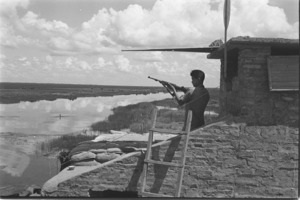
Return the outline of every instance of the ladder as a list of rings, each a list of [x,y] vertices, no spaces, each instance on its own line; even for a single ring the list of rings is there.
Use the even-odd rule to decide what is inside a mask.
[[[149,136],[147,146],[147,151],[145,157],[142,176],[142,180],[141,195],[144,197],[180,197],[182,182],[183,177],[186,158],[186,152],[188,145],[189,136],[191,124],[192,116],[192,111],[188,111],[188,112],[185,129],[184,131],[177,131],[165,129],[161,129],[155,128],[157,111],[155,110],[154,116],[154,120],[152,128],[149,131]],[[170,166],[179,168],[179,170],[176,185],[177,183],[176,188],[174,196],[167,195],[149,192],[145,192],[146,182],[147,178],[148,166],[150,164],[156,164]],[[151,159],[151,151],[153,140],[153,133],[155,132],[167,134],[184,135],[185,135],[185,138],[183,143],[183,147],[181,151],[182,155],[179,164],[171,162],[166,162],[154,160]]]

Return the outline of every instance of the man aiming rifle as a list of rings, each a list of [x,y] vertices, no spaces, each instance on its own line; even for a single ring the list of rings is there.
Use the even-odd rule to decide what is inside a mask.
[[[207,90],[204,86],[203,84],[205,77],[205,75],[203,71],[199,70],[192,70],[190,74],[194,88],[190,88],[180,87],[172,83],[171,83],[153,78],[149,76],[148,78],[152,79],[161,83],[167,90],[176,100],[179,105],[181,106],[185,106],[185,123],[183,129],[184,130],[185,130],[187,115],[188,111],[191,110],[192,111],[192,115],[191,130],[194,130],[204,125],[205,124],[204,119],[204,112],[210,98],[209,92]],[[179,96],[178,92],[176,91],[180,91],[184,92],[184,96]]]

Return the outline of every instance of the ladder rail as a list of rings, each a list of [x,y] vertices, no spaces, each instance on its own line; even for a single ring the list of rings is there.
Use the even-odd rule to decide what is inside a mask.
[[[179,168],[179,173],[177,181],[177,187],[175,191],[175,195],[176,197],[180,197],[181,190],[183,177],[184,173],[186,158],[186,153],[188,145],[189,138],[189,133],[191,125],[192,113],[190,110],[188,113],[186,131],[188,134],[186,134],[184,144],[183,142],[184,146],[182,149],[182,153],[181,162],[183,166],[180,170]]]
[[[149,134],[147,146],[147,151],[145,156],[142,177],[142,185],[141,194],[145,196],[152,197],[173,197],[171,196],[156,193],[146,192],[145,191],[147,179],[148,164],[151,163],[151,164],[155,164],[171,166],[179,168],[179,170],[176,185],[176,190],[174,194],[174,197],[180,197],[181,189],[182,185],[182,181],[184,173],[186,158],[186,154],[188,145],[190,129],[191,125],[192,115],[192,111],[189,110],[188,113],[186,122],[186,126],[184,131],[173,131],[155,128],[157,115],[157,111],[155,108],[154,115],[154,119],[152,128],[149,130]],[[152,148],[157,145],[152,145],[153,143],[153,136],[154,132],[165,133],[164,131],[169,132],[167,133],[175,134],[181,137],[185,136],[181,153],[183,153],[182,154],[179,165],[178,163],[167,162],[157,161],[150,159],[152,151]]]
[[[153,142],[153,131],[150,131],[149,134],[148,138],[147,151],[145,156],[145,160],[150,160],[152,144]],[[142,181],[143,179],[142,188],[142,192],[145,192],[146,183],[147,179],[148,163],[146,162],[144,162],[143,168]],[[157,111],[157,109],[156,108],[154,111],[153,123],[152,127],[153,129],[156,125]]]

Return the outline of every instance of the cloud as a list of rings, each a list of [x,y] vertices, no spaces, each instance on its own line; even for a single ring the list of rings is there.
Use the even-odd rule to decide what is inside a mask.
[[[229,30],[230,33],[235,36],[242,35],[247,35],[253,37],[277,37],[298,38],[298,31],[296,30],[297,24],[289,24],[284,10],[278,7],[268,5],[268,0],[250,0],[252,1],[244,0],[238,1],[232,1],[232,13]]]
[[[117,68],[121,71],[125,72],[129,72],[133,69],[131,65],[130,66],[130,61],[125,57],[122,55],[118,55],[120,56],[115,56],[115,61]]]
[[[36,14],[30,11],[26,13],[26,14],[21,20],[26,28],[31,28],[39,30],[41,33],[45,34],[49,34],[49,32],[55,32],[68,36],[72,31],[73,30],[69,28],[68,25],[60,21],[55,20],[51,21],[46,21],[45,19],[41,18]]]
[[[27,57],[21,57],[17,60],[22,61],[23,61],[27,60]]]
[[[83,71],[81,72],[87,71],[91,71],[92,69],[92,68],[89,63],[83,60],[81,60],[75,57],[68,57],[66,58],[64,63],[60,64],[61,69],[69,70],[74,71]]]
[[[161,0],[163,1],[156,1],[151,11],[144,9],[138,5],[131,5],[126,9],[122,11],[116,11],[112,9],[102,9],[88,21],[82,24],[83,30],[82,35],[88,35],[96,41],[102,44],[112,45],[117,44],[136,47],[145,46],[149,47],[178,46],[206,46],[216,39],[223,38],[224,27],[223,22],[223,1],[195,0],[188,1],[178,0]],[[297,30],[298,24],[289,24],[283,9],[269,5],[267,0],[241,0],[239,1],[232,1],[231,12],[231,18],[229,30],[230,37],[234,37],[242,35],[246,35],[258,37],[282,37],[297,38],[298,31]]]
[[[27,8],[29,4],[29,0],[0,0],[0,10],[1,16],[5,15],[16,16],[17,11],[17,7]]]
[[[160,62],[164,60],[162,52],[156,51],[158,52],[142,52],[136,53],[133,59],[138,61],[149,62]]]
[[[67,51],[72,49],[72,44],[71,46],[70,40],[60,37],[53,37],[53,39],[52,37],[48,43],[49,47],[51,47],[53,49],[57,49],[61,51]]]
[[[45,58],[45,59],[48,63],[52,63],[53,61],[53,57],[51,55],[47,55]]]

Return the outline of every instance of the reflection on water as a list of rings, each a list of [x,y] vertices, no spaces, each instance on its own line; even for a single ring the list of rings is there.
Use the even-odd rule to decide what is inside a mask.
[[[58,161],[54,158],[47,158],[43,157],[29,156],[28,160],[30,160],[29,164],[26,167],[24,173],[20,174],[20,176],[12,176],[4,171],[0,170],[0,195],[4,196],[20,192],[32,185],[36,185],[40,187],[48,180],[52,177],[57,174],[59,170]]]
[[[93,123],[105,119],[112,113],[111,109],[118,106],[124,106],[141,102],[147,102],[169,98],[169,95],[164,93],[156,93],[158,94],[138,95],[122,95],[110,97],[102,97],[80,98],[74,100],[60,99],[53,101],[23,102],[16,104],[0,104],[0,132],[8,132],[29,134],[50,135],[59,135],[81,130],[87,128]],[[58,172],[57,160],[47,158],[40,156],[33,156],[32,151],[30,147],[36,143],[37,139],[33,136],[33,144],[30,143],[29,136],[19,141],[14,135],[10,140],[0,141],[0,195],[10,194],[20,192],[29,186],[33,184],[41,186],[46,181]]]
[[[84,129],[90,126],[92,123],[103,120],[112,113],[111,109],[118,106],[124,106],[141,102],[147,102],[169,98],[169,95],[165,93],[155,93],[157,94],[139,95],[121,95],[109,97],[93,97],[79,98],[75,100],[60,99],[53,101],[23,102],[16,104],[0,104],[0,132],[13,132],[29,134],[45,134],[56,135],[68,133]]]

